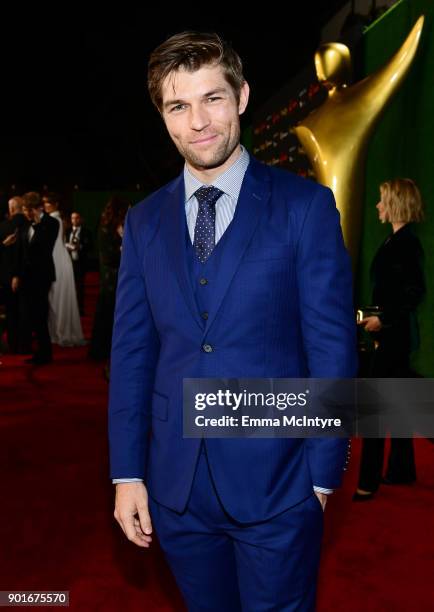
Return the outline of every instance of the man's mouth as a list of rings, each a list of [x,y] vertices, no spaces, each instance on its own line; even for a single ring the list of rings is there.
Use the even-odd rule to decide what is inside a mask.
[[[217,138],[217,134],[212,134],[214,135],[209,135],[201,137],[191,142],[191,144],[196,145],[208,144]]]

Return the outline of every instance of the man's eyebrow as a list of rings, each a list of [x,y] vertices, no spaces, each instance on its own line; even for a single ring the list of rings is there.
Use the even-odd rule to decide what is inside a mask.
[[[227,89],[224,87],[219,87],[221,88],[216,88],[208,92],[203,95],[203,98],[207,98],[219,93],[227,93]]]
[[[172,99],[174,100],[169,100],[165,102],[164,101],[163,107],[166,108],[173,105],[183,104],[185,102],[181,99]]]
[[[210,91],[203,94],[202,98],[205,99],[211,97],[216,94],[225,93],[227,93],[227,89],[224,87],[219,87],[221,88],[216,88]],[[164,109],[174,105],[182,104],[187,103],[182,99],[181,98],[177,99],[167,100],[163,105]]]

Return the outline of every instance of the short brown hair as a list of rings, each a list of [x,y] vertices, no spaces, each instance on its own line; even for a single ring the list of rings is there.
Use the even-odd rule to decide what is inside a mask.
[[[42,198],[44,203],[45,202],[50,203],[50,204],[59,206],[60,208],[61,195],[55,192],[49,192],[44,194]]]
[[[391,223],[405,223],[422,221],[424,218],[423,204],[419,190],[415,183],[411,179],[405,178],[396,178],[391,180],[383,182],[380,186],[380,191],[385,210],[387,221]]]
[[[233,90],[238,103],[241,89],[245,80],[243,75],[241,59],[231,46],[216,33],[203,33],[192,31],[186,31],[172,36],[153,51],[148,64],[148,90],[153,103],[161,112],[162,104],[162,84],[168,75],[181,69],[191,72],[198,70],[205,65],[222,65],[225,77]]]
[[[34,191],[26,192],[23,196],[23,201],[24,199],[23,205],[27,208],[32,209],[39,208],[42,206],[41,197],[39,193]]]

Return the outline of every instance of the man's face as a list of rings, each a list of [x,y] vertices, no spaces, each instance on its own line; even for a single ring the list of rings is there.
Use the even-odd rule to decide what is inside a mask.
[[[51,214],[53,212],[57,210],[57,206],[53,203],[49,201],[47,201],[44,197],[43,199],[43,206],[44,210],[47,214]]]
[[[77,227],[81,225],[81,218],[79,213],[72,213],[71,218],[71,223],[73,227]]]
[[[237,103],[234,92],[224,76],[223,69],[219,66],[207,65],[194,72],[179,71],[169,74],[162,85],[162,115],[169,134],[181,155],[185,158],[188,165],[200,171],[220,167],[236,154],[240,139],[239,115],[243,113],[247,105],[249,89],[247,83],[244,84],[240,93],[240,102]]]
[[[31,207],[23,206],[23,213],[27,220],[33,223],[34,217],[33,209]]]

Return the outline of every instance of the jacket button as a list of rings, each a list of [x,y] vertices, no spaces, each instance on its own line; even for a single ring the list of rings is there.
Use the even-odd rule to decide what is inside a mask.
[[[208,312],[203,312],[201,315],[201,317],[205,320],[207,320],[209,315],[208,316]]]
[[[202,348],[204,352],[209,353],[213,352],[213,348],[212,346],[208,344],[204,344],[203,346],[202,344]]]
[[[205,278],[200,278],[199,283],[201,284],[199,285],[204,285],[208,284],[208,280]]]

